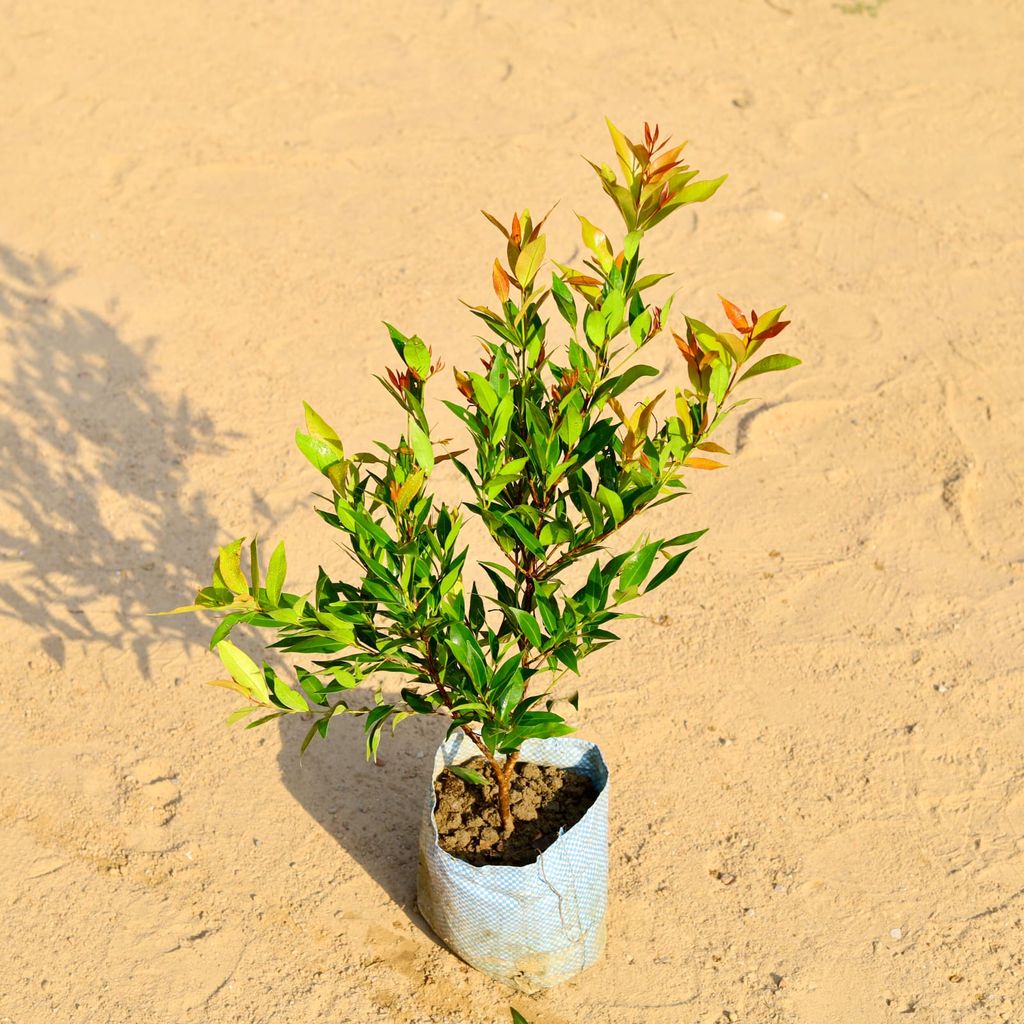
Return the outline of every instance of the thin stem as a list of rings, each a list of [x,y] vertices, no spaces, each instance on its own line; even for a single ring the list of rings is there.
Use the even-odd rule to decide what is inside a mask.
[[[463,732],[478,749],[491,766],[498,784],[499,792],[499,812],[506,837],[511,834],[512,826],[508,788],[509,776],[503,776],[503,766],[491,752],[481,738],[467,723],[461,726]],[[441,680],[430,639],[424,639],[425,653],[429,678],[440,694],[446,706],[450,711],[453,706],[449,693]]]
[[[646,508],[645,505],[632,511],[611,528],[582,544],[568,550],[556,561],[549,565],[542,565],[536,579],[545,579],[552,575],[569,562],[578,554],[586,549],[600,544],[606,539],[624,526]]]

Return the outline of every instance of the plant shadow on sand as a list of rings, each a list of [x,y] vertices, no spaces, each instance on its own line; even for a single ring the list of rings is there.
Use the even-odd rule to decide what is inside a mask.
[[[404,721],[382,741],[377,765],[365,760],[362,720],[336,719],[326,740],[316,738],[300,761],[299,748],[310,723],[290,715],[278,721],[281,745],[278,760],[283,782],[296,799],[424,933],[436,941],[415,905],[419,827],[428,791],[435,750],[444,737],[445,723],[425,716],[416,716]],[[372,694],[361,690],[350,693],[353,706],[372,703]]]
[[[190,619],[146,619],[146,613],[180,604],[196,587],[190,567],[203,563],[214,545],[218,526],[201,496],[185,499],[181,493],[187,482],[186,457],[212,434],[212,423],[194,414],[185,396],[170,403],[155,390],[147,358],[156,342],[152,337],[130,342],[123,336],[114,303],[105,315],[58,300],[56,291],[75,274],[39,255],[29,256],[0,245],[0,556],[0,617],[29,623],[39,631],[43,650],[63,667],[67,642],[98,643],[122,648],[127,642],[140,672],[148,672],[153,648],[170,636],[185,645],[201,642],[202,628]]]

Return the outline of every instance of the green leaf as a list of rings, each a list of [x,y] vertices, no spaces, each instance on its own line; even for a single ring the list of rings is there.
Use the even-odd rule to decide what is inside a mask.
[[[260,575],[260,568],[258,552],[258,545],[255,536],[250,544],[250,574],[252,587],[251,588],[252,596],[258,599],[261,584]]]
[[[247,688],[233,679],[216,679],[208,681],[208,685],[229,689],[251,699],[251,693]]]
[[[357,677],[340,665],[335,665],[330,668],[330,673],[339,686],[345,689],[352,689],[359,685],[361,679]]]
[[[630,147],[629,142],[620,130],[613,125],[610,119],[606,117],[606,123],[618,158],[627,182],[632,182],[632,167],[635,160],[635,155]],[[513,1010],[514,1019],[517,1013]],[[514,1024],[522,1023],[514,1020]]]
[[[622,326],[625,310],[625,299],[621,290],[616,289],[610,292],[602,304],[601,312],[606,324],[605,331],[609,338],[613,337]]]
[[[551,522],[546,524],[541,530],[539,536],[540,543],[546,547],[551,545],[562,544],[571,541],[574,535],[572,529],[568,524],[560,522]]]
[[[276,547],[271,557],[267,572],[266,589],[268,599],[273,606],[279,606],[287,570],[287,563],[284,543],[282,540]]]
[[[430,352],[424,342],[418,336],[414,336],[405,343],[403,350],[403,359],[406,364],[416,375],[421,381],[426,380],[430,372]]]
[[[387,329],[393,345],[400,358],[402,357],[405,344],[409,341],[408,337],[395,327],[385,321],[384,325]]]
[[[334,442],[304,434],[297,430],[295,437],[297,446],[310,463],[321,473],[325,473],[329,467],[341,461],[342,457],[340,449]]]
[[[646,578],[653,564],[654,559],[661,547],[661,541],[655,541],[645,545],[630,555],[623,564],[619,574],[622,590],[630,590],[638,587]]]
[[[313,703],[322,706],[326,706],[326,686],[320,678],[302,667],[296,667],[296,673],[298,681],[302,689]]]
[[[510,460],[502,465],[495,474],[495,478],[501,477],[507,480],[512,480],[518,478],[529,460],[526,456]]]
[[[475,399],[481,411],[489,417],[493,416],[498,404],[498,397],[489,381],[477,373],[468,373],[472,385]]]
[[[516,723],[516,732],[528,738],[548,738],[567,735],[576,731],[561,716],[553,712],[546,712],[528,711],[519,717]]]
[[[739,379],[740,381],[769,372],[785,370],[801,364],[801,360],[789,355],[778,353],[763,358],[748,369]]]
[[[581,439],[576,451],[577,462],[582,465],[599,451],[610,444],[616,432],[616,425],[608,420],[599,420],[591,425]]]
[[[384,705],[375,708],[369,712],[364,726],[366,737],[366,755],[368,761],[376,761],[376,756],[381,737],[382,729],[385,721],[396,709],[391,705]]]
[[[436,710],[435,706],[423,696],[410,688],[403,688],[401,692],[402,697],[408,707],[417,713],[422,714],[431,714]]]
[[[236,594],[240,595],[249,593],[249,584],[241,569],[241,546],[244,541],[243,537],[220,548],[217,561],[217,569],[225,584]]]
[[[650,331],[653,323],[650,310],[643,310],[634,319],[630,325],[630,335],[632,339],[637,346],[641,345]]]
[[[225,587],[212,586],[200,590],[195,599],[195,603],[200,609],[207,610],[213,608],[220,608],[232,605],[237,597]]]
[[[600,263],[604,266],[606,262],[610,264],[613,254],[605,232],[590,222],[587,218],[577,214],[582,230],[582,238],[586,246],[597,256]]]
[[[606,396],[617,397],[642,377],[657,376],[659,371],[653,367],[643,364],[637,364],[630,367],[620,376],[610,378],[601,385],[595,394],[595,402]]]
[[[700,343],[702,347],[709,351],[720,352],[723,350],[723,346],[719,343],[717,333],[712,327],[692,317],[686,316],[685,319],[688,326]]]
[[[397,511],[401,513],[405,511],[416,496],[421,488],[424,480],[424,474],[421,469],[406,479],[399,489],[394,504]]]
[[[310,435],[329,441],[337,442],[339,456],[343,456],[343,450],[339,435],[312,408],[308,403],[303,402],[306,425]]]
[[[510,1008],[512,1024],[530,1024],[526,1019],[519,1011],[512,1007]]]
[[[584,316],[584,327],[587,338],[593,346],[598,348],[602,346],[606,338],[606,322],[601,312],[593,309],[588,309]]]
[[[540,649],[543,641],[540,627],[532,614],[524,610],[510,607],[508,610],[512,615],[517,626],[534,648]]]
[[[322,721],[318,720],[309,729],[304,738],[300,747],[300,758],[305,752],[315,736],[320,731],[319,728]]]
[[[478,691],[483,689],[486,682],[486,668],[482,651],[476,639],[464,624],[459,622],[452,622],[449,627],[449,632],[446,643],[456,659],[465,671]]]
[[[635,230],[628,233],[625,238],[623,250],[626,261],[632,260],[637,251],[644,234],[643,230]]]
[[[155,612],[147,613],[151,616],[156,617],[174,615],[202,611],[209,611],[215,606],[207,604],[191,604],[160,612]],[[230,604],[231,600],[226,603]]]
[[[751,337],[755,340],[759,339],[762,335],[775,325],[786,308],[786,305],[773,309],[759,316],[753,328]]]
[[[504,439],[514,412],[514,403],[512,391],[508,391],[501,399],[494,413],[493,427],[490,434],[491,442],[496,444]]]
[[[692,544],[701,538],[708,532],[708,528],[699,530],[680,535],[663,542],[661,547],[666,548],[675,546]]]
[[[419,425],[413,422],[410,427],[410,443],[417,462],[426,474],[433,470],[435,462],[432,445],[429,438]]]
[[[272,678],[274,694],[282,705],[294,711],[304,712],[309,710],[309,705],[301,694],[287,686],[275,673]]]
[[[543,558],[544,550],[538,539],[516,515],[509,513],[502,517],[502,522],[512,530],[529,552]]]
[[[672,276],[670,273],[658,273],[647,275],[639,279],[634,286],[634,290],[638,292],[646,289],[666,278]],[[667,308],[662,320],[667,319]]]
[[[517,280],[524,289],[528,287],[536,275],[544,259],[546,245],[545,236],[540,236],[533,241],[526,244],[522,249],[515,263],[515,275]]]
[[[289,712],[283,711],[277,711],[261,717],[253,721],[246,725],[246,729],[250,729],[255,728],[281,717]]]
[[[552,273],[552,293],[559,312],[569,325],[575,330],[577,323],[577,313],[574,299],[570,291],[560,277]]]
[[[487,785],[487,779],[477,771],[460,765],[449,765],[449,770],[456,776],[473,785],[482,786]]]
[[[209,646],[211,650],[215,649],[217,645],[228,636],[235,625],[244,620],[249,619],[252,613],[241,612],[225,616],[212,634]]]
[[[583,424],[583,418],[574,405],[569,405],[565,412],[558,433],[570,450],[582,434]]]
[[[263,673],[253,660],[230,641],[224,640],[217,645],[216,650],[223,663],[234,680],[244,687],[253,698],[263,703],[271,703]]]
[[[654,577],[644,590],[645,594],[659,587],[670,579],[677,571],[683,562],[693,549],[687,549],[668,558],[665,564]]]
[[[597,489],[595,496],[598,502],[607,509],[612,516],[616,524],[620,523],[625,517],[625,513],[621,497],[614,491],[601,484]]]
[[[715,399],[719,405],[722,401],[726,390],[728,386],[730,375],[730,369],[728,365],[725,361],[720,359],[715,364],[711,372],[709,384],[710,390]]]
[[[724,175],[719,178],[692,182],[684,187],[671,201],[669,205],[678,205],[705,201],[711,197],[727,179],[728,175]]]

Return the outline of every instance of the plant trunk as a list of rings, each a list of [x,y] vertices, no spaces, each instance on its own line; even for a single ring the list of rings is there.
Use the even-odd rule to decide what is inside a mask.
[[[504,838],[510,837],[513,831],[513,825],[510,807],[510,779],[504,770],[504,766],[500,766],[497,770],[497,776],[499,811]]]
[[[516,761],[518,757],[518,752],[514,752],[506,757],[503,763],[495,761],[493,765],[497,781],[498,791],[499,812],[504,837],[510,837],[514,829],[510,806],[510,785]]]

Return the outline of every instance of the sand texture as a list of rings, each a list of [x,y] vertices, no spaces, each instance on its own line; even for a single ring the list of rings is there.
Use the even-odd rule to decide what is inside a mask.
[[[561,260],[575,251],[575,209],[610,227],[616,214],[579,154],[607,158],[604,113],[633,131],[646,117],[689,139],[695,166],[732,177],[712,202],[674,216],[650,239],[650,269],[679,269],[677,310],[717,317],[716,291],[762,308],[788,301],[795,322],[781,340],[805,365],[765,382],[723,435],[738,456],[729,471],[693,476],[694,495],[649,516],[649,531],[712,528],[684,570],[628,623],[621,643],[585,664],[580,735],[599,743],[612,770],[610,936],[604,962],[569,984],[518,1004],[532,1024],[981,1024],[1024,1021],[1024,209],[1024,6],[1010,0],[720,0],[714,3],[247,2],[99,3],[0,3],[0,650],[5,668],[0,714],[0,1023],[9,1024],[292,1023],[497,1024],[508,1021],[508,993],[437,946],[413,908],[418,817],[442,724],[408,720],[368,767],[355,722],[298,760],[301,720],[250,732],[224,727],[232,697],[203,683],[219,674],[203,621],[144,617],[186,600],[205,579],[217,544],[251,533],[288,542],[292,580],[313,582],[318,561],[340,573],[346,560],[311,509],[318,479],[291,441],[306,398],[360,450],[400,429],[373,375],[395,359],[380,320],[420,333],[449,366],[476,362],[475,322],[456,299],[485,300],[499,239],[477,210],[556,209],[548,249]],[[686,376],[669,338],[654,351],[670,388]]]

